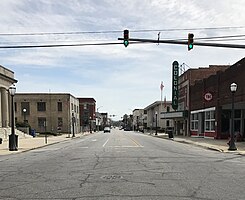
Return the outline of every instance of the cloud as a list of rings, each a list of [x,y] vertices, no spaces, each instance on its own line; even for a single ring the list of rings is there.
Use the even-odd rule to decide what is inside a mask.
[[[204,47],[194,46],[193,51],[187,51],[187,46],[183,45],[153,44],[131,44],[126,48],[122,45],[54,48],[20,49],[0,49],[1,64],[15,72],[15,76],[18,80],[18,92],[50,91],[55,92],[66,92],[81,97],[94,97],[99,105],[103,106],[104,111],[119,115],[125,112],[130,113],[130,109],[145,107],[152,102],[160,99],[160,82],[164,80],[164,95],[171,100],[171,71],[172,61],[177,60],[180,64],[185,63],[191,67],[207,66],[211,64],[232,64],[244,57],[244,50]],[[243,1],[238,0],[228,1],[219,0],[215,1],[208,0],[204,1],[192,0],[133,0],[85,0],[81,1],[73,0],[66,1],[62,0],[57,1],[43,0],[1,0],[1,15],[0,22],[2,29],[1,33],[30,33],[71,32],[78,31],[91,33],[57,35],[53,34],[25,36],[11,35],[0,35],[0,46],[5,45],[65,44],[78,43],[118,42],[117,38],[122,37],[123,29],[129,28],[131,38],[142,38],[157,39],[158,31],[132,32],[139,30],[161,30],[161,39],[187,38],[188,31],[194,32],[195,38],[215,36],[243,34],[244,30],[240,28],[214,29],[195,29],[202,27],[221,27],[244,26],[245,19]],[[189,30],[173,31],[167,29],[191,29]],[[244,40],[239,42],[244,44]]]

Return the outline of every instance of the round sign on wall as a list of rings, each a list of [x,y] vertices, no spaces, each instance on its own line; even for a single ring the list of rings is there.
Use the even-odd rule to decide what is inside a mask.
[[[206,92],[204,95],[204,99],[207,101],[211,101],[213,97],[211,92]]]

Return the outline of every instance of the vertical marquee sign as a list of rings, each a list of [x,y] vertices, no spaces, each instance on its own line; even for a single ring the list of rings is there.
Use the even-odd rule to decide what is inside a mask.
[[[173,62],[172,75],[172,108],[175,110],[177,110],[178,106],[178,93],[179,93],[178,89],[178,85],[179,71],[179,63],[176,61]]]

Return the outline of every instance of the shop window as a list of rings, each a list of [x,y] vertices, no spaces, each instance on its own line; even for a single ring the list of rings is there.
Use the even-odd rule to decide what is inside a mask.
[[[205,114],[205,131],[215,131],[215,110],[211,110],[213,111],[206,111]]]
[[[198,113],[193,113],[195,114],[191,114],[191,130],[195,131],[198,130]]]

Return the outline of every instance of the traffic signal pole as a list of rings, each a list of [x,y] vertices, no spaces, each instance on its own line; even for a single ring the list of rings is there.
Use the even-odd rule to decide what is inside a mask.
[[[129,38],[128,41],[143,43],[157,43],[173,44],[188,45],[188,41],[172,40],[161,40],[145,39]],[[216,47],[233,48],[237,48],[244,49],[245,47],[245,45],[231,44],[213,43],[193,42],[193,46],[203,46]],[[118,38],[118,40],[124,40],[124,38]]]

